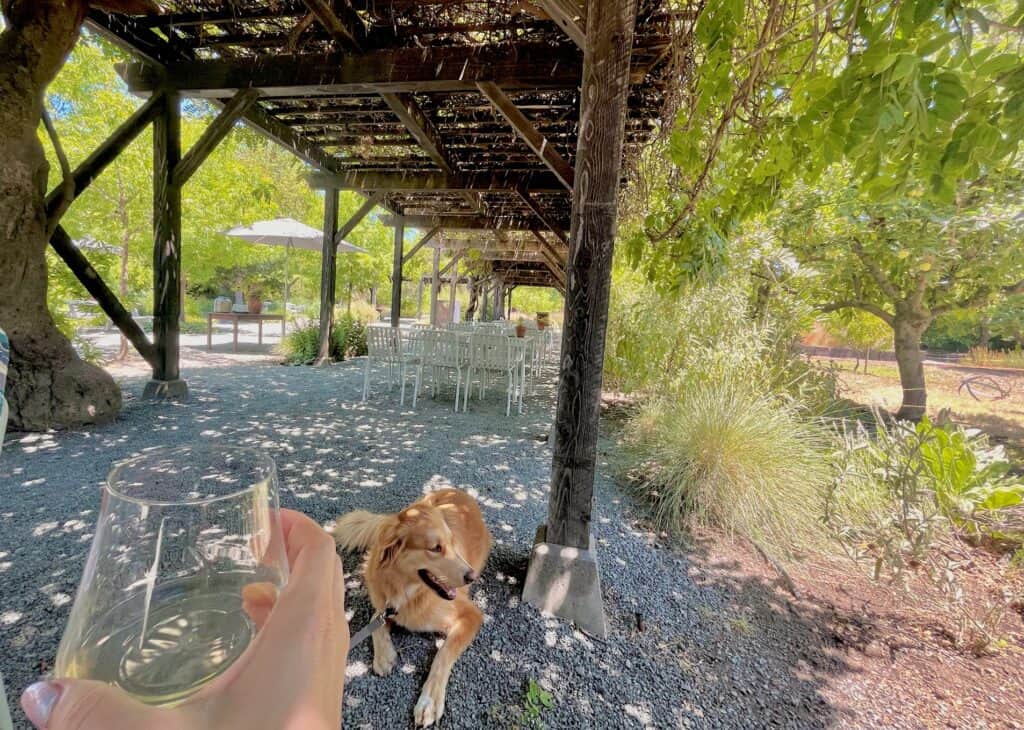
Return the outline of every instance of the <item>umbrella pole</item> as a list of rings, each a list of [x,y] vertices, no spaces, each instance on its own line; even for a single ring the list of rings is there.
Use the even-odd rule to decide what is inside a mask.
[[[286,253],[284,265],[283,314],[282,312],[284,326],[282,331],[286,332],[287,326],[287,321],[288,309],[287,309],[289,293],[289,259],[292,245],[290,240],[286,246]]]

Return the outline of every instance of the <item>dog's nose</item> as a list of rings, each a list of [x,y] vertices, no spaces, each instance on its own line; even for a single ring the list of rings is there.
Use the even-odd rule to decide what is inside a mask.
[[[464,579],[467,584],[473,583],[479,578],[479,574],[475,570],[470,570],[464,575]]]

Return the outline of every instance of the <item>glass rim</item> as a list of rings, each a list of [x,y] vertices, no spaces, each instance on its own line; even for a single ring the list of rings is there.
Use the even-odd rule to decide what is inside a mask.
[[[253,490],[261,481],[276,474],[276,463],[270,456],[252,447],[214,444],[202,444],[198,445],[184,445],[173,447],[163,447],[131,457],[115,465],[108,474],[102,487],[106,493],[118,499],[146,506],[197,506],[240,497]],[[128,494],[115,486],[123,470],[138,464],[155,455],[164,456],[180,451],[193,451],[198,449],[221,453],[243,454],[253,459],[265,475],[244,487],[224,494],[205,497],[170,500],[148,499]]]

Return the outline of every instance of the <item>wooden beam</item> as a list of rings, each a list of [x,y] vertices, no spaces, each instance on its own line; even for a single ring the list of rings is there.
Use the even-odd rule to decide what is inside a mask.
[[[533,230],[532,232],[536,239],[541,244],[541,249],[550,255],[554,261],[558,262],[559,266],[565,268],[567,256],[561,254],[553,247],[547,239],[543,237],[539,231]]]
[[[353,215],[338,231],[335,237],[335,246],[339,245],[341,241],[345,239],[363,219],[367,214],[383,200],[384,196],[384,192],[376,192],[367,198],[360,208]]]
[[[286,149],[316,168],[329,171],[335,168],[334,160],[317,146],[305,140],[289,127],[268,114],[258,104],[253,104],[248,108],[243,116],[247,124],[255,131]]]
[[[393,192],[484,192],[528,190],[534,193],[565,193],[565,189],[554,175],[548,172],[527,174],[509,173],[496,170],[487,172],[456,175],[447,173],[417,172],[378,172],[358,171],[339,173],[313,173],[307,176],[308,183],[315,188],[334,188],[342,190],[379,190]]]
[[[421,215],[403,216],[407,226],[426,229],[437,226],[444,229],[503,230],[529,231],[537,225],[533,219],[491,217],[475,215],[462,216],[454,215],[439,216]],[[387,225],[393,225],[391,217],[384,217],[381,222]]]
[[[73,200],[77,198],[127,146],[131,144],[161,110],[163,102],[163,95],[157,94],[149,99],[124,122],[71,173],[74,184]],[[66,201],[64,185],[59,185],[48,194],[45,202],[49,228],[55,228],[61,216],[71,201]]]
[[[339,192],[335,190],[326,190],[325,197],[323,231],[319,327],[319,343],[318,354],[314,364],[319,365],[329,364],[331,360],[330,341],[333,324],[333,316],[335,300],[336,278],[337,235],[339,199]]]
[[[517,192],[521,200],[550,231],[555,234],[564,245],[568,245],[568,239],[562,227],[555,222],[540,206],[536,200],[531,195],[530,191],[519,189]]]
[[[597,463],[597,445],[603,365],[626,115],[628,102],[630,61],[637,0],[596,0],[588,4],[587,41],[581,99],[581,115],[576,160],[577,174],[574,194],[563,344],[554,431],[551,488],[545,542],[583,549],[590,549],[593,487]]]
[[[546,138],[520,110],[498,85],[492,82],[478,82],[477,87],[499,113],[506,119],[513,129],[530,148],[558,178],[567,189],[573,190],[574,172],[572,167],[549,142]]]
[[[384,101],[400,120],[421,147],[434,162],[442,172],[458,180],[462,180],[441,141],[438,133],[432,122],[423,112],[411,94],[381,91],[380,94]],[[478,209],[480,204],[479,197],[463,190],[462,195],[472,208]]]
[[[402,122],[420,146],[434,162],[441,171],[451,176],[456,176],[455,169],[443,147],[436,129],[431,121],[423,112],[411,94],[381,91],[380,95],[387,105]]]
[[[439,268],[440,256],[440,249],[434,248],[432,258],[432,269],[430,299],[430,317],[429,321],[432,326],[437,326],[438,299],[440,284],[440,272]]]
[[[465,252],[461,251],[456,253],[450,260],[439,272],[439,276],[445,276],[461,259],[464,255]]]
[[[260,88],[266,97],[364,94],[380,92],[449,92],[474,90],[476,81],[492,81],[504,88],[545,89],[572,89],[578,87],[581,69],[578,51],[540,43],[488,46],[416,47],[376,50],[361,54],[299,54],[288,56],[185,61],[173,63],[164,74],[146,63],[119,64],[118,69],[132,92],[146,94],[167,86],[190,96],[225,98],[241,89]]]
[[[435,237],[441,230],[439,227],[434,227],[427,232],[413,248],[403,255],[402,260],[403,264],[409,262],[415,254]]]
[[[50,240],[51,246],[98,304],[102,310],[152,368],[156,366],[156,349],[139,326],[121,303],[114,292],[110,289],[82,252],[75,246],[63,227],[58,224]]]
[[[179,187],[184,185],[203,163],[209,155],[231,130],[236,122],[258,99],[260,92],[255,89],[246,89],[235,94],[223,108],[181,160],[175,171],[174,183]]]
[[[586,37],[584,29],[586,21],[583,9],[573,0],[536,0],[537,3],[581,50],[586,49]]]
[[[181,159],[181,120],[179,95],[171,90],[165,93],[160,112],[154,120],[153,137],[153,216],[154,248],[153,261],[154,283],[153,333],[156,352],[156,362],[153,368],[153,380],[157,384],[155,393],[162,393],[160,385],[180,380],[179,359],[179,348],[181,300],[181,188],[175,181],[175,171]]]
[[[390,322],[392,327],[398,327],[400,323],[402,295],[402,280],[404,237],[405,228],[402,219],[398,218],[394,230],[394,243],[392,277],[392,288]]]
[[[361,52],[361,46],[351,27],[341,20],[327,0],[303,0],[304,3],[316,17],[336,42],[346,46],[350,46]],[[352,12],[346,14],[348,22],[360,27],[362,22],[353,10]],[[343,4],[347,7],[347,1]]]

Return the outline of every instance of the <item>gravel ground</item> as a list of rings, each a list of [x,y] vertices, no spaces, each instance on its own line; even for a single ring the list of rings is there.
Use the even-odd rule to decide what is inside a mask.
[[[220,438],[261,448],[276,458],[281,478],[281,502],[326,523],[352,508],[394,512],[428,489],[453,485],[476,493],[496,544],[475,596],[487,615],[482,632],[453,670],[442,727],[536,727],[524,713],[527,685],[532,678],[552,693],[553,703],[538,719],[551,728],[828,726],[848,722],[852,716],[823,700],[822,689],[845,669],[815,617],[792,611],[773,588],[698,554],[669,547],[645,527],[642,514],[603,472],[596,485],[595,525],[611,638],[602,643],[519,602],[533,532],[546,515],[553,392],[542,388],[522,417],[504,418],[504,399],[497,395],[457,416],[444,399],[423,399],[416,411],[399,408],[397,396],[378,385],[367,404],[360,404],[361,362],[351,362],[325,369],[289,368],[263,363],[186,370],[192,394],[188,403],[159,405],[140,401],[143,378],[125,379],[126,406],[117,423],[76,433],[9,435],[0,466],[0,665],[11,699],[51,665],[91,538],[100,485],[112,463],[147,448]],[[411,727],[412,709],[434,652],[435,638],[396,632],[399,670],[384,680],[372,675],[370,641],[352,650],[343,717],[348,728]],[[369,605],[357,574],[350,576],[348,599],[356,628],[369,618]],[[345,568],[355,572],[359,560],[349,557]],[[17,710],[16,726],[27,726]]]

